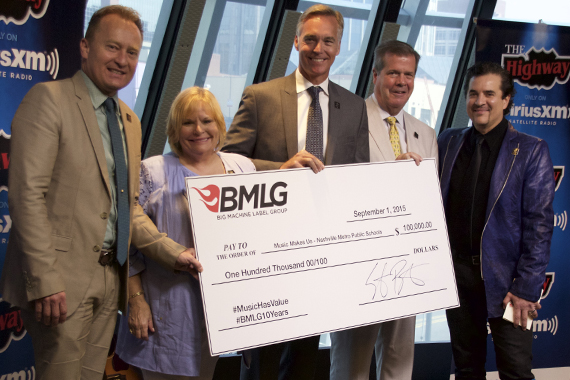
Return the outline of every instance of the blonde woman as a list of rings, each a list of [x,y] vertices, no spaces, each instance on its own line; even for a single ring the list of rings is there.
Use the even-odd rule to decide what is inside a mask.
[[[131,252],[129,288],[129,314],[121,319],[116,352],[122,360],[141,369],[145,380],[212,379],[217,358],[210,357],[207,341],[199,282],[187,273],[174,273],[153,262],[136,252]],[[234,154],[219,152],[224,141],[226,130],[223,115],[216,99],[209,91],[198,87],[192,87],[181,92],[174,101],[168,117],[167,128],[168,141],[172,152],[161,156],[156,156],[142,161],[141,166],[139,202],[160,231],[184,246],[193,247],[192,235],[187,201],[185,195],[185,177],[256,171],[253,163],[245,157]]]

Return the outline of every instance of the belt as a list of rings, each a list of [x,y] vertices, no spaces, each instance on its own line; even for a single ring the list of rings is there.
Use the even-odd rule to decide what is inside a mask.
[[[481,264],[481,260],[480,255],[471,255],[459,254],[455,252],[452,252],[454,261],[455,259],[475,266],[479,266]]]
[[[103,266],[110,266],[117,262],[115,249],[106,249],[102,248],[101,251],[100,256],[98,262]]]
[[[481,264],[480,257],[479,255],[468,256],[460,255],[456,255],[455,254],[454,259],[457,259],[465,263],[472,264],[470,265],[478,266]]]

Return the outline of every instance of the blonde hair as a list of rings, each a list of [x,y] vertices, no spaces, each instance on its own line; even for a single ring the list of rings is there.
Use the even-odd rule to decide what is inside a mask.
[[[143,29],[143,25],[138,12],[132,8],[120,5],[111,5],[98,9],[92,16],[89,22],[85,35],[85,39],[91,42],[93,41],[94,35],[97,31],[98,28],[101,21],[105,16],[113,14],[117,15],[123,19],[132,22],[136,25],[139,30],[141,34],[141,40],[143,37],[144,32]]]
[[[213,94],[206,89],[196,86],[186,89],[179,93],[171,106],[167,120],[166,132],[171,150],[179,157],[183,154],[180,143],[180,131],[184,120],[187,115],[195,111],[200,105],[200,103],[206,104],[209,108],[213,118],[217,125],[219,136],[219,140],[215,150],[219,150],[223,145],[226,134],[226,127],[224,117],[218,102]]]
[[[308,8],[299,18],[296,28],[296,35],[299,39],[301,30],[305,22],[310,19],[314,17],[321,16],[330,16],[335,18],[337,22],[338,26],[338,35],[339,43],[342,39],[343,32],[344,26],[344,18],[340,12],[327,5],[320,4],[316,4]]]

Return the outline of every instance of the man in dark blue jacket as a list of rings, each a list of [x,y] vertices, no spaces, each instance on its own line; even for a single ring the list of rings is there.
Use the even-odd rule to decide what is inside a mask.
[[[518,132],[504,117],[510,110],[515,91],[510,73],[495,63],[479,63],[468,70],[465,93],[468,114],[473,124],[471,128],[446,130],[438,139],[441,187],[461,307],[446,311],[456,369],[456,379],[485,379],[486,342],[488,320],[496,351],[498,371],[501,379],[532,379],[532,329],[527,329],[527,318],[536,318],[546,267],[548,263],[553,226],[554,174],[547,144],[541,139]],[[508,322],[502,318],[506,307],[513,310],[513,322]]]

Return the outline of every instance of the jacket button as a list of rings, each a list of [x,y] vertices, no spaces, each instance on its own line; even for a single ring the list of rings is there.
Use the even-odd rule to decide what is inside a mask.
[[[108,217],[108,213],[106,212],[102,212],[100,215],[101,218],[103,219],[107,219]]]
[[[101,249],[102,248],[98,245],[96,245],[93,247],[93,251],[95,252],[99,252]]]

